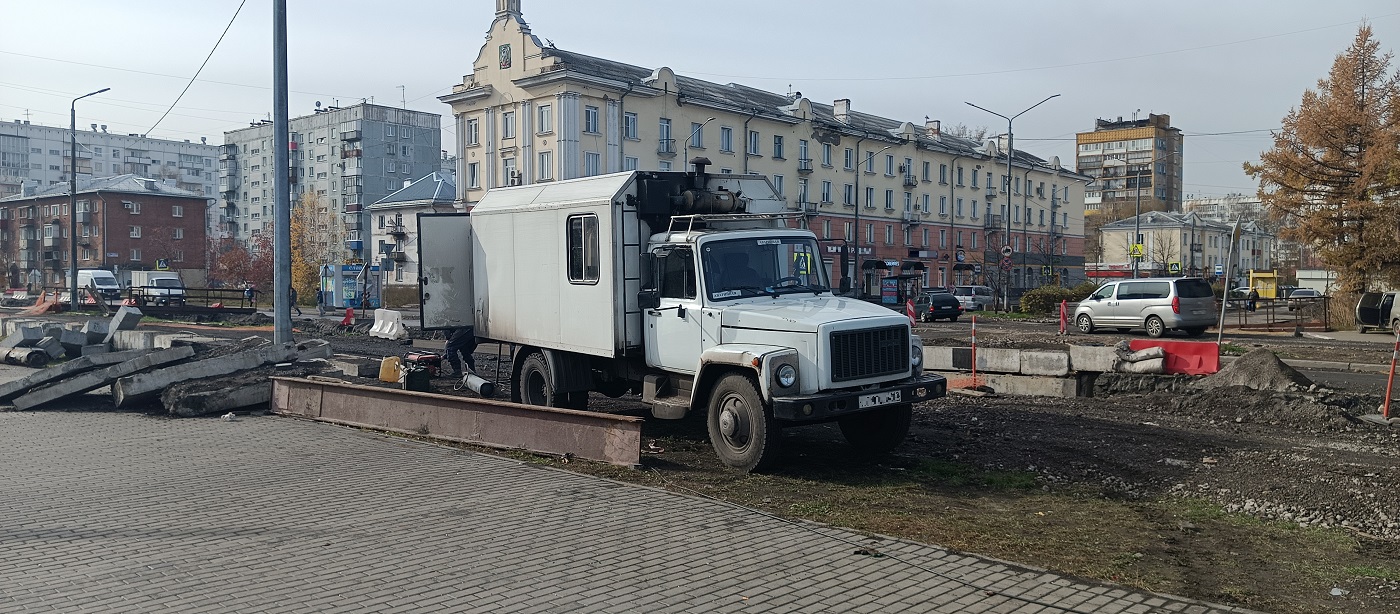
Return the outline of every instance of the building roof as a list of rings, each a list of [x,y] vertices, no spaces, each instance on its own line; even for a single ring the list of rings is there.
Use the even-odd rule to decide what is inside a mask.
[[[451,178],[439,172],[434,172],[373,203],[370,207],[376,207],[382,205],[407,204],[441,204],[450,205],[455,201],[456,188]]]
[[[783,95],[734,83],[721,84],[676,74],[679,101],[706,103],[753,113],[765,118],[793,121],[793,117],[787,112],[800,98],[800,92],[795,95]],[[651,78],[658,71],[620,62],[546,46],[543,54],[559,58],[564,70],[626,83],[640,83]],[[832,104],[810,102],[814,122],[847,133],[869,133],[870,137],[892,142],[903,138],[896,135],[909,123],[852,110],[848,113],[846,121],[838,121]],[[945,133],[933,138],[922,126],[915,125],[912,140],[925,149],[958,155],[1005,158],[1004,151],[989,150],[985,144]],[[1048,161],[1017,149],[1012,157],[1019,163],[1050,169]],[[1061,167],[1062,172],[1075,173]]]
[[[1187,228],[1193,225],[1200,230],[1210,230],[1229,233],[1234,225],[1207,218],[1193,211],[1181,213],[1153,211],[1105,224],[1100,229],[1104,231],[1132,231],[1135,227],[1150,228]],[[1259,233],[1267,233],[1267,231],[1253,221],[1241,222],[1241,227],[1244,232]],[[1140,224],[1135,224],[1135,220],[1140,218]]]
[[[175,197],[205,199],[205,195],[166,184],[158,180],[150,179],[133,174],[123,174],[110,177],[79,179],[77,193],[81,194],[101,191],[136,194],[157,195]],[[0,202],[10,202],[65,195],[69,195],[69,184],[64,182],[42,188],[29,195],[17,195],[0,200]]]

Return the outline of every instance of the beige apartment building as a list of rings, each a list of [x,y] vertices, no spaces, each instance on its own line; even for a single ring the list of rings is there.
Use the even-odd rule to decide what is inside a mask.
[[[1137,218],[1130,217],[1103,225],[1101,229],[1102,256],[1100,262],[1091,262],[1086,265],[1087,275],[1094,279],[1131,276],[1132,260],[1130,248],[1135,230],[1139,234],[1143,252],[1139,265],[1140,276],[1193,276],[1214,277],[1223,276],[1233,253],[1235,272],[1272,270],[1277,266],[1278,240],[1273,234],[1255,222],[1242,222],[1239,242],[1231,252],[1230,238],[1233,231],[1233,224],[1213,220],[1195,213],[1148,212]]]
[[[1077,134],[1076,170],[1096,180],[1088,189],[1085,199],[1086,212],[1091,215],[1103,213],[1108,221],[1132,217],[1139,212],[1160,211],[1178,212],[1182,211],[1183,153],[1183,137],[1180,130],[1171,126],[1169,115],[1150,114],[1144,119],[1096,120],[1094,131]]]
[[[496,15],[480,53],[462,82],[440,100],[451,105],[458,141],[457,201],[468,206],[493,187],[554,181],[627,170],[683,171],[693,157],[709,158],[709,172],[765,174],[799,220],[824,242],[829,266],[837,267],[843,249],[855,250],[850,263],[870,289],[877,278],[893,274],[921,275],[929,287],[966,283],[1010,284],[1012,294],[1056,280],[1068,283],[1083,279],[1083,196],[1087,177],[1022,151],[1014,151],[1011,177],[1008,183],[1004,140],[980,143],[941,132],[937,119],[916,124],[855,111],[847,98],[827,104],[810,101],[799,92],[780,94],[734,84],[720,84],[678,75],[667,67],[645,68],[559,49],[540,42],[523,19],[519,0],[498,0]],[[1003,246],[1011,246],[1011,257],[1001,257]]]

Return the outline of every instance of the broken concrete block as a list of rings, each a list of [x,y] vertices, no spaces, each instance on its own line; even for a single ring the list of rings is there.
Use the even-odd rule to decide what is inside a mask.
[[[141,356],[106,368],[81,374],[58,382],[46,387],[31,391],[15,399],[14,404],[17,409],[26,410],[74,395],[81,394],[112,383],[121,378],[161,366],[179,362],[187,359],[193,355],[193,348],[183,347],[145,353]]]
[[[88,339],[87,344],[90,345],[105,343],[109,332],[107,322],[98,320],[90,320],[83,324],[81,331],[86,334]]]
[[[60,330],[59,340],[69,357],[74,358],[81,356],[83,347],[87,341],[87,335],[79,331],[67,328]]]
[[[1115,371],[1115,366],[1119,360],[1115,349],[1111,347],[1070,345],[1069,350],[1071,368],[1078,372],[1096,372],[1103,373]]]
[[[120,353],[110,353],[93,356],[86,356],[66,362],[64,364],[41,370],[24,378],[0,384],[0,401],[7,401],[37,387],[78,374],[134,359],[146,354],[143,350]],[[37,352],[47,357],[46,353],[36,350],[28,349],[24,351]]]
[[[45,336],[34,346],[48,353],[51,359],[57,359],[65,354],[65,350],[58,338],[51,336]]]
[[[109,334],[111,347],[118,351],[142,349],[150,350],[156,349],[155,340],[161,333],[145,330],[115,330]]]
[[[13,333],[5,338],[0,344],[0,348],[33,347],[44,337],[42,327],[22,326]]]
[[[109,332],[104,342],[111,343],[113,334],[119,331],[134,330],[142,317],[142,313],[136,308],[127,306],[123,306],[114,314],[108,325]]]
[[[321,339],[311,339],[297,345],[296,360],[327,359],[332,356],[332,349],[328,341]]]
[[[50,357],[48,353],[42,350],[31,347],[25,348],[12,348],[0,350],[3,355],[3,361],[8,364],[18,365],[33,368],[42,368],[50,361]]]
[[[332,368],[346,375],[356,377],[377,377],[381,361],[345,354],[335,354],[328,360]]]
[[[270,402],[272,386],[271,377],[302,377],[323,372],[331,367],[326,361],[317,359],[274,366],[265,366],[220,377],[182,382],[168,387],[161,395],[162,402],[170,414],[185,417],[220,414],[228,411],[264,405]]]
[[[292,360],[297,352],[295,347],[289,344],[266,346],[256,349],[186,363],[120,378],[112,385],[112,396],[117,407],[129,406],[146,398],[153,397],[172,384],[193,379],[211,378],[264,365]]]
[[[93,345],[84,345],[81,349],[81,355],[86,356],[109,353],[110,351],[109,347],[104,344],[95,344]]]
[[[197,353],[201,353],[209,351],[216,347],[231,345],[233,342],[227,339],[210,337],[185,335],[175,338],[169,340],[170,347],[177,347],[186,346],[193,347]],[[158,347],[162,340],[158,337],[157,342]]]

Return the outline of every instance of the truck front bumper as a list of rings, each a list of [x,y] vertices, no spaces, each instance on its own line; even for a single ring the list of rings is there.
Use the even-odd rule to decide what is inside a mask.
[[[890,385],[874,388],[774,398],[772,402],[775,419],[793,422],[812,422],[827,421],[846,415],[863,412],[903,403],[915,403],[946,396],[947,384],[945,377],[933,374],[924,374],[917,377],[901,380]],[[886,402],[861,408],[861,399],[873,397]],[[895,392],[899,394],[897,400],[890,400]]]

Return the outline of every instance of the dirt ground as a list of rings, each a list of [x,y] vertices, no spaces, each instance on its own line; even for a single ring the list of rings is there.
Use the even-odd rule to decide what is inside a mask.
[[[1398,612],[1400,603],[1400,428],[1377,427],[1356,417],[1375,410],[1380,398],[1295,385],[1277,374],[1249,374],[1207,386],[1187,381],[1177,391],[1075,399],[953,396],[918,405],[910,437],[892,456],[875,459],[854,456],[831,424],[785,430],[782,466],[765,475],[739,475],[724,470],[715,457],[699,415],[680,421],[646,420],[642,471],[521,454],[524,459],[606,477],[708,495],[781,515],[918,540],[1085,577],[1271,612]],[[979,322],[978,343],[994,347],[1056,347],[1068,342],[1110,345],[1132,334],[1058,335],[1049,324]],[[1238,354],[1263,344],[1288,357],[1365,362],[1389,361],[1389,352],[1351,344],[1259,335],[1231,340]],[[316,329],[338,352],[377,357],[405,353],[403,343]],[[920,326],[919,331],[929,344],[962,345],[971,328],[961,323]],[[633,398],[611,399],[593,394],[590,410],[646,415],[646,408]],[[491,345],[477,353],[479,371],[490,377],[498,364]],[[1258,390],[1232,384],[1273,378],[1276,389]],[[434,380],[435,391],[458,395],[449,379]],[[231,337],[247,336],[245,329],[211,331]]]

